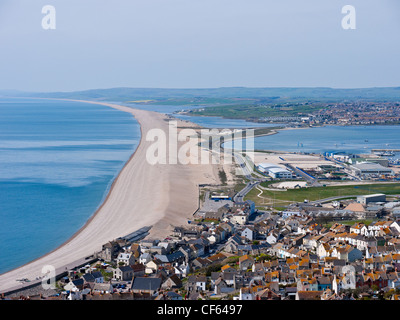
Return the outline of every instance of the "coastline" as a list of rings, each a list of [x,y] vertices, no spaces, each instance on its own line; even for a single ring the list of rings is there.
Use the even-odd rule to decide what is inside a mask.
[[[112,240],[130,233],[142,227],[151,226],[150,236],[164,237],[168,235],[170,225],[185,222],[198,207],[198,184],[218,181],[216,169],[209,165],[154,165],[151,169],[144,156],[148,144],[145,140],[146,132],[154,127],[167,130],[167,116],[157,112],[141,110],[110,103],[67,99],[50,99],[55,100],[73,101],[103,105],[123,111],[131,113],[140,125],[141,138],[137,147],[114,180],[106,196],[101,204],[81,228],[66,241],[55,249],[32,261],[0,275],[0,293],[1,293],[31,285],[33,281],[25,285],[17,284],[16,279],[27,278],[31,280],[43,277],[42,266],[51,265],[59,272],[71,265],[71,263],[90,255],[100,250],[102,245]],[[142,183],[135,183],[132,178],[137,178]],[[180,199],[179,205],[175,207],[176,199]],[[153,196],[153,191],[158,191],[157,196]]]

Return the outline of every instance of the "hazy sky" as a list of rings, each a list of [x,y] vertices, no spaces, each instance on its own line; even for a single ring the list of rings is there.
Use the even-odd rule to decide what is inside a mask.
[[[118,87],[196,88],[232,86],[269,87],[321,86],[345,88],[353,87],[400,86],[400,0],[394,0],[278,0],[27,0],[0,0],[0,89],[14,89],[32,91],[66,91]],[[56,8],[56,30],[46,30],[42,28],[42,8],[47,4]],[[341,23],[343,16],[342,7],[346,5],[353,5],[356,10],[356,30],[344,30]]]

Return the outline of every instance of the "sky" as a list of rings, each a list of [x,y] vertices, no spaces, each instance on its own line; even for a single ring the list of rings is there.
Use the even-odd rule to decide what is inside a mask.
[[[278,0],[62,0],[0,0],[0,89],[44,92],[81,90],[120,87],[155,88],[207,88],[240,86],[249,87],[323,87],[346,88],[385,87],[400,86],[400,40],[400,0]],[[346,29],[342,28],[342,9],[346,4],[355,7],[356,29]],[[55,29],[43,29],[42,20],[47,15],[41,12],[46,4],[55,7]]]

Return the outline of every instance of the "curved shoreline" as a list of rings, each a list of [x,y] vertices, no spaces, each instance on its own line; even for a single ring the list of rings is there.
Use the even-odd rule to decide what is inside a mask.
[[[131,161],[140,145],[142,140],[142,129],[139,122],[140,132],[141,130],[141,135],[139,143],[133,152],[123,166],[114,179],[110,187],[107,192],[106,196],[102,198],[102,200],[100,204],[97,208],[86,221],[83,226],[82,226],[68,238],[68,239],[58,246],[50,251],[24,264],[5,272],[0,274],[0,278],[3,275],[18,269],[24,267],[45,257],[60,249],[62,247],[66,245],[76,238],[90,223],[95,217],[104,205],[108,199],[115,185],[121,174],[121,173],[128,164]],[[50,99],[53,100],[74,101],[67,99]],[[81,102],[89,102],[87,101],[78,101]]]
[[[55,262],[54,267],[59,270],[70,266],[71,262],[91,255],[107,242],[134,231],[142,227],[160,225],[156,232],[167,235],[169,223],[183,220],[185,216],[190,216],[197,209],[198,199],[197,184],[204,181],[206,174],[211,174],[210,167],[176,166],[166,166],[162,167],[155,165],[151,168],[144,157],[146,149],[145,132],[154,127],[166,129],[165,115],[156,112],[130,108],[116,104],[83,100],[61,99],[50,99],[55,100],[72,101],[103,105],[122,111],[131,113],[139,124],[141,133],[140,142],[115,179],[102,203],[80,229],[61,245],[49,252],[23,265],[6,272],[0,275],[0,292],[25,288],[14,281],[23,278],[33,279],[43,275],[40,269],[45,265]],[[172,188],[179,188],[178,194],[187,195],[178,208],[172,205],[176,197],[172,194],[177,192]],[[154,189],[159,191],[157,198],[152,197],[151,193]],[[25,285],[29,287],[34,281]],[[132,177],[138,180],[137,185]],[[170,180],[173,176],[177,180]],[[140,205],[142,200],[145,205]]]

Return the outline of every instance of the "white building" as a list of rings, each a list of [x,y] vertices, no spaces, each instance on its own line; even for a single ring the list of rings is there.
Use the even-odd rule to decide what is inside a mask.
[[[269,175],[273,178],[286,179],[292,178],[292,174],[290,171],[275,164],[265,163],[260,163],[257,168],[261,172]]]
[[[292,178],[292,173],[289,171],[285,169],[279,168],[270,168],[268,173],[272,178],[281,179],[288,179]]]
[[[238,212],[240,213],[233,214],[230,220],[230,222],[234,224],[245,225],[247,223],[248,219],[248,215],[242,212]]]
[[[131,265],[135,264],[135,259],[134,255],[130,253],[122,252],[121,254],[120,252],[116,260],[117,264],[120,264]]]

